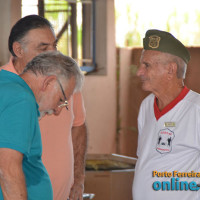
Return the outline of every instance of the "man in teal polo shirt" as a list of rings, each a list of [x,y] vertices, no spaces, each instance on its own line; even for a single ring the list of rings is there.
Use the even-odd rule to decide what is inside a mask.
[[[23,73],[19,76],[13,73],[3,70],[0,71],[0,200],[6,199],[29,200],[52,200],[53,198],[51,183],[47,172],[41,160],[42,151],[41,138],[38,119],[46,114],[59,114],[62,108],[68,106],[68,100],[75,90],[80,89],[82,83],[83,77],[75,61],[71,58],[63,55],[56,51],[50,51],[52,52],[43,53],[35,57],[32,61],[28,63]]]

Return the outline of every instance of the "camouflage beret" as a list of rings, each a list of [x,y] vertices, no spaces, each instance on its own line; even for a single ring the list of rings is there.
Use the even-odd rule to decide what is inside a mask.
[[[190,55],[186,47],[177,39],[171,34],[167,32],[154,29],[153,29],[146,31],[145,37],[143,40],[143,45],[145,50],[154,50],[163,52],[171,54],[177,56],[181,58],[187,63],[188,63],[190,59]]]

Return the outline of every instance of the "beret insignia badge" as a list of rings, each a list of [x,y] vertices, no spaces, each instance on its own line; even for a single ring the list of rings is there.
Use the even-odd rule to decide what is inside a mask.
[[[153,35],[149,37],[149,44],[148,44],[150,48],[158,48],[159,47],[160,37],[156,35]]]

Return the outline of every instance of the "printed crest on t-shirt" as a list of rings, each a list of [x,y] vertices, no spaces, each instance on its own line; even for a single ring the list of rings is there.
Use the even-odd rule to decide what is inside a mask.
[[[172,148],[172,141],[174,138],[175,137],[174,132],[167,128],[165,129],[163,129],[159,131],[158,136],[156,149],[159,153],[163,154],[171,152]]]

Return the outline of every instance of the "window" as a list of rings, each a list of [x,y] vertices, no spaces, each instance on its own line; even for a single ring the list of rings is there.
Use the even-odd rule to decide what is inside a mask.
[[[25,1],[27,0],[22,0],[22,17],[30,13],[30,7],[34,8],[31,13],[34,14],[38,14],[48,19],[52,24],[54,28],[56,35],[58,39],[58,48],[63,54],[68,55],[74,58],[80,65],[82,70],[88,73],[94,71],[96,67],[95,54],[95,0],[37,0],[33,0]]]

